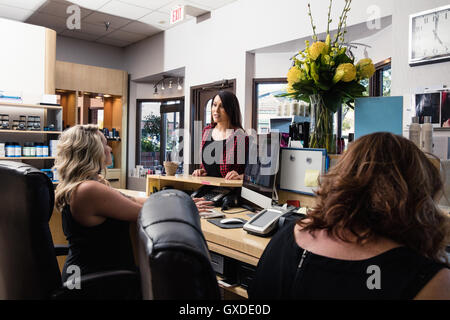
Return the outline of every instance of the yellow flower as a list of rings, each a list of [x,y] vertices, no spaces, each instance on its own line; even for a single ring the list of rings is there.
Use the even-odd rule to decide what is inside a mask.
[[[309,56],[312,60],[316,60],[320,54],[325,53],[327,53],[328,47],[324,42],[320,42],[320,41],[318,42],[314,42],[310,48],[309,46],[308,54],[309,52]]]
[[[364,58],[366,59],[361,59],[356,65],[358,76],[359,79],[370,78],[375,72],[375,67],[370,58]]]
[[[349,82],[353,81],[356,77],[356,67],[351,63],[343,63],[345,64],[340,64],[337,68],[336,72],[333,78],[333,83],[336,83],[340,81]]]
[[[300,68],[296,66],[294,66],[289,69],[287,76],[288,83],[291,85],[294,83],[299,81],[302,75],[302,72]]]

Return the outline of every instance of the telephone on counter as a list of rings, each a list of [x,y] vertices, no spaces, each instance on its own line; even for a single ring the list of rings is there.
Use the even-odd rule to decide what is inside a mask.
[[[202,186],[191,194],[191,198],[205,198],[205,200],[214,202],[215,207],[216,206],[222,206],[222,203],[224,199],[231,191],[231,189],[222,187],[210,186]]]

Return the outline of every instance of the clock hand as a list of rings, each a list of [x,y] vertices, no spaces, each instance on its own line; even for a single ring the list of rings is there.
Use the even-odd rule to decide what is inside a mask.
[[[437,34],[436,30],[433,30],[434,36],[435,34],[435,39],[438,40],[441,45],[445,45],[444,44]]]

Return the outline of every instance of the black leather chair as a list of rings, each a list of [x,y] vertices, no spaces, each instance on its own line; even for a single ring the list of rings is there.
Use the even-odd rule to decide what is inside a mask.
[[[51,217],[54,206],[54,191],[52,182],[44,173],[26,164],[12,161],[0,161],[0,299],[108,299],[137,298],[133,294],[139,286],[139,277],[135,272],[127,271],[112,271],[86,275],[81,275],[81,290],[69,290],[67,286],[62,284],[60,271],[55,255],[67,255],[68,251],[67,246],[54,247],[48,223]]]
[[[144,299],[166,300],[177,299],[187,299],[220,300],[220,293],[215,274],[211,265],[208,248],[201,229],[198,211],[192,199],[184,192],[177,190],[164,190],[150,196],[144,205],[138,218],[139,254],[142,294]]]

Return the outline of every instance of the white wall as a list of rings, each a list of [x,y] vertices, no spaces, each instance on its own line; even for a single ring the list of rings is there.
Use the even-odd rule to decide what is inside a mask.
[[[122,48],[73,38],[61,36],[57,36],[56,49],[56,60],[101,67],[124,70],[125,50]]]
[[[185,66],[185,124],[189,125],[190,106],[189,87],[225,79],[236,79],[236,94],[240,102],[246,129],[251,125],[251,82],[256,69],[255,58],[247,53],[255,49],[305,37],[311,34],[310,22],[307,13],[307,0],[256,1],[252,0],[239,0],[212,12],[210,19],[197,24],[195,19],[168,30],[163,33],[144,40],[125,49],[125,67],[132,79],[136,79]],[[348,20],[348,25],[358,24],[367,21],[372,14],[366,10],[371,5],[377,5],[382,17],[392,14],[392,0],[374,0],[372,1],[354,1]],[[328,1],[316,1],[311,4],[318,33],[326,31]],[[334,18],[332,29],[336,27],[337,21],[343,6],[343,1],[335,2],[332,14]],[[130,140],[129,164],[134,163],[134,154]],[[136,97],[132,92],[130,96],[130,107],[132,107]],[[130,120],[130,139],[133,131],[134,120]],[[185,149],[191,142],[186,139]]]
[[[0,90],[8,91],[12,94],[21,94],[24,103],[36,103],[40,102],[44,93],[45,75],[45,28],[37,26],[0,18],[0,37],[2,45],[0,47]]]
[[[409,15],[419,12],[450,4],[448,0],[428,0],[424,1],[394,0],[393,23],[393,33],[394,37],[392,62],[392,95],[404,96],[404,131],[406,126],[411,123],[411,117],[414,113],[414,109],[411,105],[411,99],[414,93],[422,88],[431,87],[442,87],[442,85],[450,86],[450,62],[446,62],[420,66],[410,67],[408,63],[408,55]]]
[[[255,53],[255,67],[254,78],[282,78],[286,77],[287,72],[292,65],[291,57],[294,56],[295,52],[290,52],[286,53]]]

